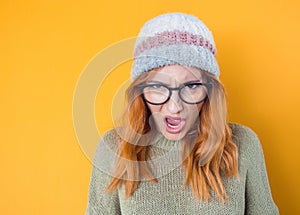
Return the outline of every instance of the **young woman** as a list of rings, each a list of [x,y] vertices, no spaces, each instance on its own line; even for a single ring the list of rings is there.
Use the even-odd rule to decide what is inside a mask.
[[[133,66],[131,74],[132,82],[126,93],[127,106],[124,115],[123,125],[108,132],[102,137],[96,151],[90,185],[87,214],[231,214],[255,214],[259,215],[278,214],[278,209],[272,198],[268,180],[262,147],[256,134],[246,126],[227,122],[226,100],[224,88],[219,79],[219,68],[215,57],[216,51],[214,40],[210,31],[203,22],[193,16],[180,13],[162,14],[147,22],[142,28],[136,41]]]

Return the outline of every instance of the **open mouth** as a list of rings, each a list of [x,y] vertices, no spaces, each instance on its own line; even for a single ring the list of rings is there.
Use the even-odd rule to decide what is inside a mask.
[[[178,133],[182,130],[183,126],[185,123],[185,122],[182,118],[178,117],[165,117],[165,121],[166,127],[167,132],[174,134],[174,133]]]

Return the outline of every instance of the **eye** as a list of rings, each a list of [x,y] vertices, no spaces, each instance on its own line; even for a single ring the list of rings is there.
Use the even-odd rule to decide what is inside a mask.
[[[148,87],[150,87],[154,89],[160,89],[165,88],[165,86],[161,84],[152,84]]]
[[[201,85],[198,83],[190,83],[185,86],[188,87],[190,89],[196,89]]]

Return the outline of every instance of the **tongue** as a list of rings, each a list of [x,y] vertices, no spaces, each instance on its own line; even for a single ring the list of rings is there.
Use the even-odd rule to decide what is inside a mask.
[[[170,124],[175,126],[179,124],[181,121],[182,120],[178,119],[167,118],[166,121]]]

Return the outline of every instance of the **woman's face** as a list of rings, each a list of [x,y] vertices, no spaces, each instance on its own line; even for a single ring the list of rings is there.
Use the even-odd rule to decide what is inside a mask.
[[[159,105],[154,105],[147,102],[146,103],[149,108],[151,112],[150,121],[154,120],[155,125],[157,130],[161,132],[167,139],[172,140],[179,140],[183,138],[193,127],[198,126],[197,122],[199,117],[199,112],[203,106],[203,102],[196,104],[188,104],[183,101],[179,96],[179,90],[173,90],[170,99],[166,103]],[[149,71],[152,73],[150,80],[147,81],[147,84],[162,84],[169,87],[174,88],[181,86],[186,83],[191,82],[198,82],[204,83],[206,82],[203,78],[200,70],[190,67],[186,67],[178,65],[170,65],[155,70]],[[196,85],[191,85],[188,90],[197,87]],[[190,95],[186,95],[188,99],[193,98]],[[154,87],[159,87],[159,85]],[[145,91],[144,94],[145,97]]]

